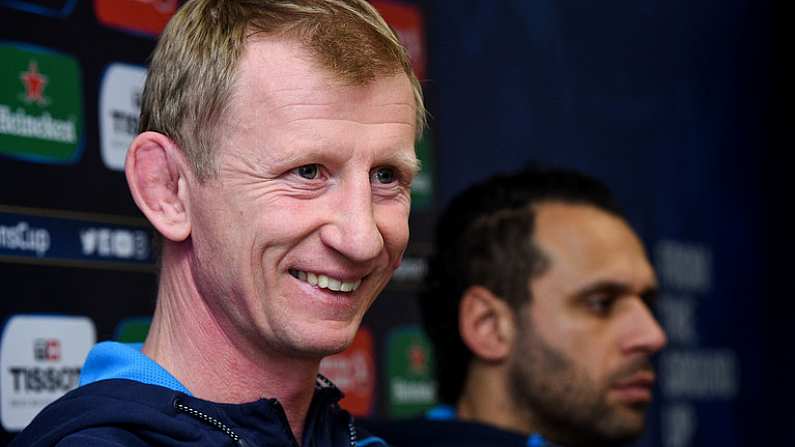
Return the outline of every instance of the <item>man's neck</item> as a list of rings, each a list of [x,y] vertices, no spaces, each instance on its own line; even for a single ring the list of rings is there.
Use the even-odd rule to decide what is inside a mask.
[[[234,330],[234,325],[212,311],[196,289],[185,259],[175,259],[172,252],[172,262],[166,263],[160,279],[160,287],[157,305],[150,331],[142,351],[167,370],[198,398],[221,403],[243,403],[265,398],[276,398],[283,407],[292,432],[300,445],[306,415],[314,393],[315,378],[319,367],[319,358],[297,358],[269,351]]]
[[[456,412],[459,419],[480,423],[497,427],[505,430],[527,434],[533,433],[534,429],[531,425],[527,414],[513,404],[514,400],[508,393],[508,388],[502,365],[495,365],[479,364],[475,359],[471,365],[461,396],[457,404]]]

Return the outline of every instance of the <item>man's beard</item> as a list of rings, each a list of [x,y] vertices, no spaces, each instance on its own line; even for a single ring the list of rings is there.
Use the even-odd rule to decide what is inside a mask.
[[[641,371],[648,371],[652,369],[647,356],[638,356],[618,371],[612,373],[604,384],[598,384],[569,357],[548,345],[535,331],[530,322],[525,322],[520,329],[516,348],[513,353],[509,373],[511,392],[516,408],[527,411],[530,418],[531,427],[551,440],[569,447],[622,445],[639,437],[644,428],[644,413],[647,405],[643,403],[632,405],[608,404],[607,393],[610,384]]]

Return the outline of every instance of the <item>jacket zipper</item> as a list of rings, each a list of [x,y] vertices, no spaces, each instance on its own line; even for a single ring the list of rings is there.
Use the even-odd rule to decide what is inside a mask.
[[[268,400],[272,403],[272,405],[278,409],[278,413],[283,426],[289,427],[289,424],[279,401],[273,397]],[[351,419],[348,423],[348,432],[350,447],[357,447],[357,433],[354,425]],[[294,447],[298,447],[297,441],[292,434],[291,431],[289,436],[293,441]]]
[[[177,410],[185,413],[210,425],[211,425],[220,430],[232,439],[239,446],[244,447],[248,447],[248,444],[230,428],[220,421],[202,412],[181,403],[177,400],[174,401],[174,406]]]
[[[223,432],[237,443],[240,447],[248,447],[248,443],[222,422],[202,412],[181,403],[176,399],[173,406],[179,411],[181,411],[217,428]],[[348,423],[348,431],[350,443],[350,447],[357,447],[357,432],[351,419]],[[273,398],[269,399],[274,406],[279,409],[278,413],[283,426],[289,427],[289,424],[278,400]],[[320,388],[334,386],[329,380],[318,373],[317,379],[316,388]],[[291,436],[294,445],[297,445],[297,441]]]
[[[357,447],[357,432],[352,419],[349,415],[348,429],[349,435],[350,447]],[[316,377],[316,389],[320,389],[332,387],[336,386],[327,378],[323,375],[318,373]]]
[[[349,433],[350,447],[357,447],[357,433],[352,421],[349,421],[348,424]]]

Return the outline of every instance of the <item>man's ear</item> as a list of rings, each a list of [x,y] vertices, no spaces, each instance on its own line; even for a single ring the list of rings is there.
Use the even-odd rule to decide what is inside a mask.
[[[493,362],[502,362],[508,358],[512,350],[515,331],[515,320],[512,309],[505,301],[499,298],[489,290],[481,286],[472,286],[465,291],[459,306],[459,330],[464,342],[475,355],[483,360]]]
[[[132,196],[137,205],[151,223],[166,239],[176,242],[185,240],[191,234],[191,225],[187,207],[188,202],[187,185],[188,165],[182,152],[171,139],[160,133],[148,131],[140,134],[134,139],[127,153],[125,165],[125,173]]]

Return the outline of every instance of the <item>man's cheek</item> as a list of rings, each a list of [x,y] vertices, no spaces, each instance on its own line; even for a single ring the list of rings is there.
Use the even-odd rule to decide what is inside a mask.
[[[408,244],[409,237],[409,233],[408,224],[402,230],[401,239],[397,248],[397,256],[396,256],[392,266],[395,269],[399,268],[400,266]]]
[[[392,265],[393,270],[397,270],[400,266],[402,262],[403,257],[405,250],[404,248],[404,251],[400,253],[400,254],[395,260]]]

